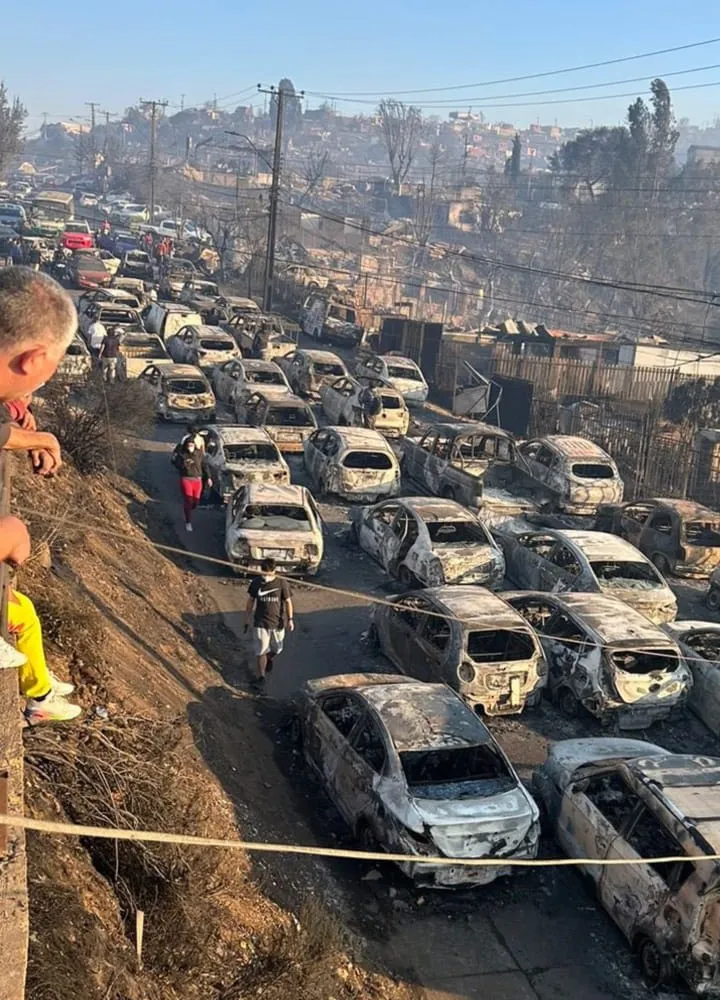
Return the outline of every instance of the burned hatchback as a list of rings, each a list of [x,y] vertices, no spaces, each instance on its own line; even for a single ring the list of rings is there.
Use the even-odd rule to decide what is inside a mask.
[[[503,595],[539,634],[549,667],[548,690],[555,703],[569,716],[575,716],[581,707],[604,723],[615,721],[622,729],[638,729],[667,718],[673,710],[682,709],[692,687],[692,677],[676,642],[644,616],[616,598],[603,594],[523,592]]]
[[[544,807],[551,828],[560,845],[595,885],[598,899],[638,955],[647,985],[656,990],[678,973],[698,996],[720,998],[720,868],[713,858],[720,850],[720,759],[673,754],[655,745],[634,740],[579,739],[556,742],[551,748],[546,762],[533,773],[533,790]],[[597,864],[589,859],[627,861],[632,863],[608,865]]]
[[[489,715],[516,714],[539,701],[546,678],[546,665],[538,638],[519,613],[498,596],[480,587],[450,585],[410,593],[373,606],[369,642],[376,643],[398,670],[420,680],[442,681],[455,689],[470,706]]]
[[[305,759],[364,848],[408,855],[399,868],[418,883],[437,886],[484,885],[511,872],[511,860],[537,856],[539,829],[537,806],[520,781],[507,757],[481,720],[446,685],[418,683],[395,675],[358,674],[327,677],[307,682],[297,697],[297,734]],[[463,859],[507,859],[508,865],[437,864],[429,860],[432,856]]]

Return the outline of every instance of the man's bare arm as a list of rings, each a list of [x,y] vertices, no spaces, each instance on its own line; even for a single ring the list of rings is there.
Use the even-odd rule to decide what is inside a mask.
[[[290,598],[286,598],[285,603],[285,608],[287,624],[289,631],[294,631],[294,613],[292,599]]]

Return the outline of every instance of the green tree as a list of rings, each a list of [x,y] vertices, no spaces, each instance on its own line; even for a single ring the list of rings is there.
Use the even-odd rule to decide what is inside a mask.
[[[9,163],[22,149],[23,144],[22,135],[23,125],[27,115],[27,110],[18,98],[10,99],[4,82],[0,81],[0,177],[5,171]]]

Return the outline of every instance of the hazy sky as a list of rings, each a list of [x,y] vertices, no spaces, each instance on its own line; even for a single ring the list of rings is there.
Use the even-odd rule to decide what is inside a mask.
[[[318,94],[339,95],[364,91],[357,102],[338,103],[338,109],[371,112],[380,93],[484,83],[464,89],[401,96],[443,117],[452,109],[482,110],[490,120],[506,120],[521,125],[537,120],[571,126],[619,122],[631,97],[621,95],[646,93],[650,78],[705,66],[702,71],[667,77],[677,114],[705,124],[720,113],[720,42],[612,66],[490,86],[486,82],[622,57],[720,36],[717,8],[710,0],[687,0],[682,5],[667,0],[609,0],[601,5],[582,5],[566,0],[479,3],[475,0],[456,0],[450,5],[422,0],[373,0],[345,5],[322,0],[291,4],[270,0],[259,6],[207,0],[202,3],[126,0],[121,4],[98,4],[80,9],[51,0],[36,0],[4,9],[2,76],[10,92],[21,97],[31,111],[30,127],[37,127],[45,111],[51,120],[85,117],[89,100],[116,114],[141,97],[167,99],[176,111],[183,95],[187,107],[216,97],[223,108],[259,100],[251,93],[258,82],[269,84],[289,75],[297,88],[311,92],[310,107],[321,103]],[[552,89],[563,92],[524,96],[530,92]],[[682,90],[678,88],[707,83],[713,86]],[[593,90],[568,89],[602,83]],[[569,103],[539,103],[569,99]]]

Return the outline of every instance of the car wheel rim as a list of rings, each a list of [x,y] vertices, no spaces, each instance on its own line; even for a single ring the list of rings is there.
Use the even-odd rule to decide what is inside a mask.
[[[643,977],[649,989],[655,989],[661,985],[667,978],[667,960],[659,952],[655,945],[650,940],[645,940],[641,946],[640,957]]]

